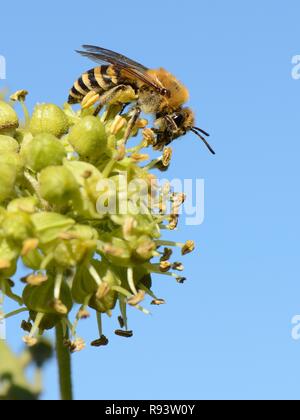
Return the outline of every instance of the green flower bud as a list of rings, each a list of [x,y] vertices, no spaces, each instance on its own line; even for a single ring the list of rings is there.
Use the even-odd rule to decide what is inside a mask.
[[[61,205],[67,205],[69,201],[76,197],[78,194],[79,187],[74,177],[70,171],[66,168],[62,166],[52,166],[43,170],[40,174],[39,180],[40,188],[40,193],[42,197],[47,201],[52,204]]]
[[[70,232],[70,233],[74,235],[74,237],[83,240],[97,240],[99,237],[97,230],[87,225],[80,225],[78,224],[74,226]]]
[[[34,226],[35,231],[35,235],[42,244],[46,244],[51,242],[57,239],[62,233],[66,232],[70,229],[75,225],[75,221],[62,215],[55,213],[45,212],[41,212],[35,214],[31,216],[31,220]]]
[[[53,135],[48,133],[44,133],[38,135],[31,141],[24,145],[21,152],[27,166],[34,171],[39,172],[43,169],[49,166],[61,165],[66,154],[63,144]]]
[[[30,131],[35,135],[43,133],[50,133],[59,138],[65,134],[66,134],[69,128],[69,124],[68,119],[64,112],[57,106],[53,104],[40,104],[35,107],[31,120],[30,125]]]
[[[29,142],[33,139],[33,135],[29,132],[23,129],[18,129],[14,137],[19,144],[23,147]]]
[[[19,211],[27,213],[32,214],[36,211],[39,203],[38,199],[35,197],[23,197],[25,198],[20,198],[12,200],[8,205],[6,209],[10,212],[17,212]]]
[[[6,200],[12,196],[14,191],[14,187],[17,176],[17,171],[15,167],[11,165],[3,163],[1,163],[0,166],[0,180],[1,178],[0,187],[0,203]]]
[[[20,212],[12,213],[8,212],[5,218],[2,223],[2,229],[4,234],[6,238],[13,241],[17,243],[21,243],[28,238],[32,236],[32,232],[33,228],[30,217],[28,214]]]
[[[18,127],[19,126],[19,122],[18,117],[16,113],[12,107],[8,104],[6,102],[0,101],[0,133],[3,134],[13,134]]]
[[[13,138],[9,136],[1,135],[0,136],[0,154],[8,152],[18,152],[19,148],[19,145],[17,141]]]
[[[85,187],[87,182],[92,183],[96,185],[100,182],[99,181],[103,179],[103,177],[100,171],[93,165],[85,162],[79,161],[71,161],[65,160],[64,162],[64,166],[70,170],[74,176],[77,182],[80,186]]]
[[[100,181],[103,180],[103,176],[99,170],[94,166],[88,163],[79,161],[70,161],[64,160],[64,166],[70,170],[76,179],[77,183],[82,187],[84,187],[80,189],[80,200],[73,203],[74,207],[79,214],[85,217],[91,218],[101,218],[101,216],[96,210],[96,204],[99,197],[98,186]]]
[[[141,259],[146,261],[151,259],[153,256],[154,252],[156,249],[156,244],[147,236],[141,236],[138,240],[136,244],[131,244],[135,252],[135,256],[136,256],[138,260]]]
[[[26,306],[30,311],[53,315],[58,315],[54,305],[53,304],[54,300],[54,296],[55,278],[49,277],[47,281],[43,283],[39,286],[32,286],[30,285],[26,286],[23,292],[23,301]],[[60,296],[60,300],[67,309],[68,314],[71,311],[73,304],[70,290],[67,284],[63,282],[61,287]]]
[[[102,281],[101,285],[97,287],[97,291],[90,300],[89,305],[91,308],[96,310],[101,313],[105,313],[109,311],[114,309],[117,301],[118,293],[110,288],[114,286],[121,286],[121,280],[115,271],[112,270],[109,265],[103,262],[93,261],[92,265],[97,272]]]
[[[42,254],[38,251],[40,250],[35,249],[27,253],[26,255],[22,256],[22,260],[24,265],[29,268],[36,271],[39,270],[43,261],[43,259]]]
[[[14,276],[17,270],[17,260],[8,261],[0,259],[0,277],[5,278],[9,278]]]
[[[15,168],[17,176],[19,176],[23,173],[22,172],[24,165],[23,160],[19,154],[12,152],[5,152],[7,153],[0,154],[0,166],[4,165],[2,164],[7,164]]]
[[[80,157],[88,159],[95,161],[100,158],[106,148],[107,144],[107,138],[104,126],[98,118],[91,116],[85,117],[72,128],[69,134],[68,139],[74,150],[78,153]]]
[[[145,235],[157,239],[161,238],[160,226],[154,221],[151,223],[148,216],[144,215],[131,215],[121,216],[116,216],[112,216],[112,220],[118,225],[122,226],[124,238],[130,240],[134,236],[141,236]]]
[[[0,239],[0,278],[11,277],[15,274],[17,265],[16,266],[16,261],[18,254],[19,249],[14,245],[11,243],[6,239]]]
[[[71,240],[67,240],[59,243],[56,248],[54,252],[54,259],[57,264],[61,267],[67,268],[74,267],[78,264],[82,263],[86,259],[91,256],[95,253],[97,244],[96,241],[82,241],[75,239]],[[68,235],[68,233],[65,234]],[[72,235],[72,233],[69,234]]]
[[[130,267],[132,264],[131,255],[132,257],[132,251],[130,247],[128,242],[120,238],[115,237],[111,237],[111,235],[102,235],[101,240],[109,241],[102,244],[100,251],[105,257],[108,260],[114,265],[122,267]]]
[[[91,296],[97,292],[98,285],[95,280],[91,275],[87,267],[84,265],[77,269],[72,285],[72,296],[75,302],[79,304],[84,304],[87,298],[87,297]]]

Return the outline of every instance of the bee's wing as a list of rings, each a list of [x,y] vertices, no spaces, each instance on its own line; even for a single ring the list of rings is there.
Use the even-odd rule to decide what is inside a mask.
[[[83,45],[83,47],[86,51],[100,55],[104,57],[106,57],[106,61],[109,58],[120,63],[126,64],[131,67],[142,70],[144,72],[145,72],[150,69],[145,66],[133,60],[132,60],[125,56],[110,50],[95,46],[87,45]]]
[[[152,77],[147,73],[148,68],[122,55],[109,50],[104,49],[99,47],[89,46],[86,45],[82,47],[88,51],[76,51],[81,55],[86,57],[99,64],[103,63],[109,63],[113,65],[122,70],[134,79],[138,79],[156,90],[163,95],[167,95],[168,91],[164,88],[160,82]]]

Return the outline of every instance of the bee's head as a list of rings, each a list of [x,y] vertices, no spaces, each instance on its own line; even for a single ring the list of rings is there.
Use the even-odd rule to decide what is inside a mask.
[[[174,140],[180,137],[185,135],[187,132],[191,131],[199,137],[207,146],[211,153],[216,154],[203,136],[209,136],[209,134],[203,130],[195,126],[195,119],[194,112],[189,108],[181,108],[176,111],[170,114],[158,115],[155,124],[157,128],[157,142],[158,148],[162,148],[165,145],[170,144]]]

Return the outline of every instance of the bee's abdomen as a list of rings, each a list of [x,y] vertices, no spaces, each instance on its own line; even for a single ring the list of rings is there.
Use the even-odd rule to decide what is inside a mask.
[[[119,72],[112,66],[101,66],[90,70],[82,75],[74,84],[72,88],[69,93],[68,103],[73,104],[80,103],[83,99],[90,91],[94,91],[101,94],[109,90],[119,84]]]

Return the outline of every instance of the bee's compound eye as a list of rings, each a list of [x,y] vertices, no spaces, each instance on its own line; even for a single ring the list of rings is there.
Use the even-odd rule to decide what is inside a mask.
[[[180,127],[184,121],[184,117],[180,114],[178,114],[174,116],[173,119],[173,120],[177,126],[178,127]]]

